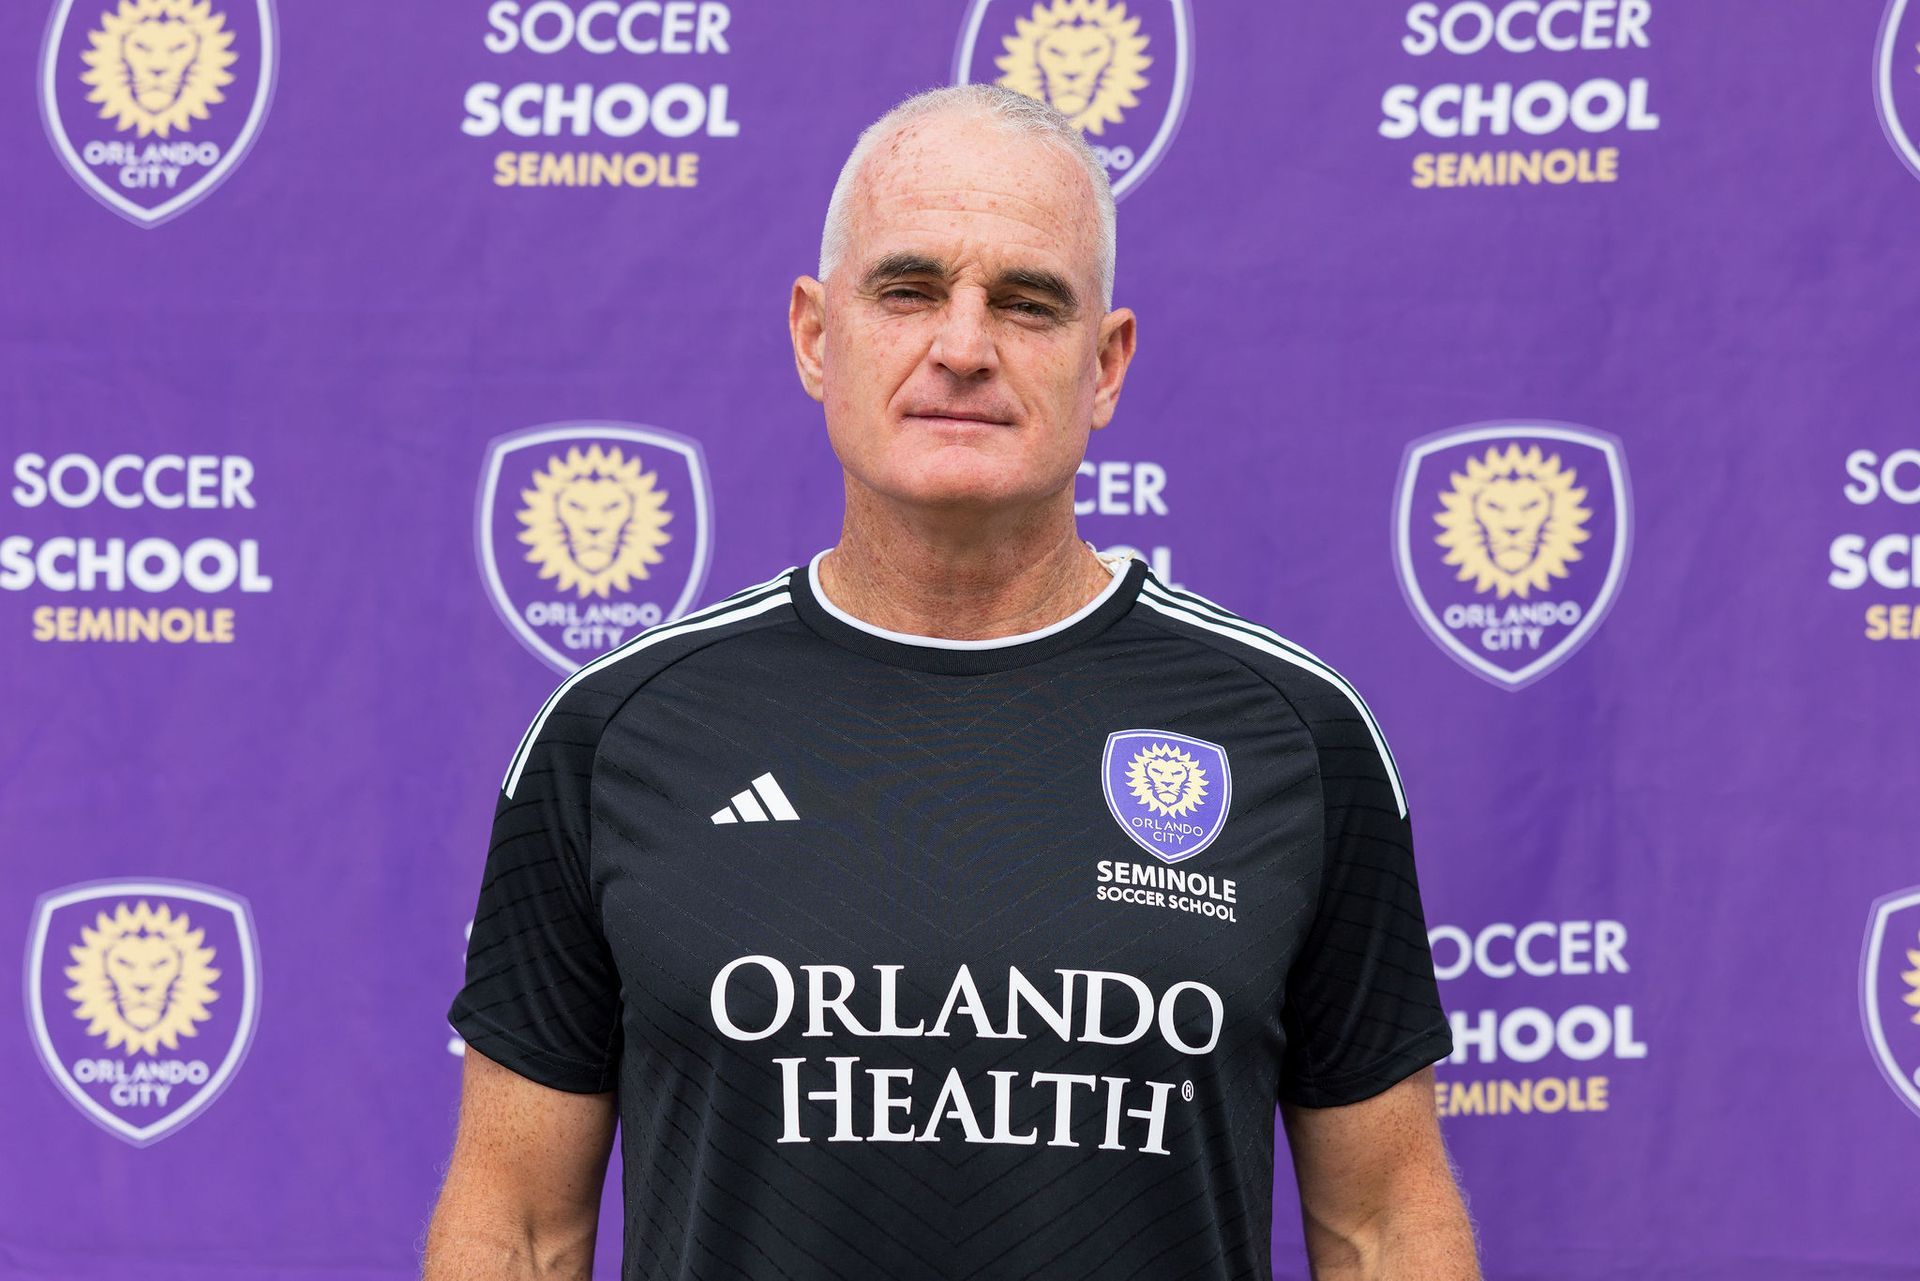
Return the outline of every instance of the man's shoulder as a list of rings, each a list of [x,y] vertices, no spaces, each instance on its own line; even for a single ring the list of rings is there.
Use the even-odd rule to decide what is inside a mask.
[[[1143,582],[1138,600],[1146,620],[1253,669],[1288,697],[1316,706],[1330,699],[1350,706],[1360,701],[1358,691],[1345,676],[1324,659],[1286,636],[1185,588],[1170,587],[1150,572]]]
[[[1138,600],[1140,616],[1163,629],[1220,653],[1255,672],[1282,696],[1322,746],[1348,746],[1348,738],[1370,744],[1391,783],[1403,814],[1405,806],[1397,771],[1377,718],[1353,682],[1323,658],[1290,639],[1190,590],[1168,586],[1150,572],[1143,582]]]
[[[609,720],[654,678],[688,656],[792,618],[791,576],[797,571],[791,567],[768,579],[736,592],[713,605],[644,630],[570,674],[547,696],[515,750],[502,783],[502,791],[510,798],[537,747],[570,748],[591,754]]]

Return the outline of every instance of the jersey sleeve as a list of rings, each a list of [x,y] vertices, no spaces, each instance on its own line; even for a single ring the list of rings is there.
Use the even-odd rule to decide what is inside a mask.
[[[600,924],[588,876],[589,790],[597,733],[563,708],[535,729],[497,798],[492,834],[466,957],[465,983],[450,1007],[448,1020],[470,1047],[524,1076],[554,1088],[581,1093],[614,1089],[621,1055],[619,977]]]
[[[1439,998],[1413,860],[1410,827],[1391,757],[1365,720],[1348,712],[1312,725],[1319,755],[1325,815],[1325,860],[1315,920],[1288,978],[1282,1018],[1287,1040],[1280,1095],[1286,1102],[1315,1107],[1342,1105],[1368,1099],[1452,1051],[1451,1032]]]

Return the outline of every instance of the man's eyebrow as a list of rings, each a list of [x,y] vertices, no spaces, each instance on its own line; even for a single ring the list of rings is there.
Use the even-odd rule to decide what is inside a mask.
[[[993,282],[997,288],[1017,288],[1040,294],[1050,298],[1065,311],[1070,313],[1078,309],[1078,298],[1071,286],[1063,277],[1045,270],[1026,268],[1014,268],[1001,273]]]
[[[891,281],[909,277],[934,277],[944,279],[948,274],[945,265],[927,256],[908,252],[897,252],[881,258],[862,277],[862,290],[870,292]]]

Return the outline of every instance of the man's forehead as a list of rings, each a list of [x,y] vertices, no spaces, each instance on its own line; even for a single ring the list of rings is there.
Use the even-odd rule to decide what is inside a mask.
[[[910,123],[877,145],[862,168],[850,218],[856,258],[866,263],[899,252],[919,252],[944,260],[962,256],[987,267],[1000,267],[1015,259],[1076,272],[1096,270],[1098,216],[1087,178],[1074,161],[1044,140],[1018,135],[984,119],[944,117]]]

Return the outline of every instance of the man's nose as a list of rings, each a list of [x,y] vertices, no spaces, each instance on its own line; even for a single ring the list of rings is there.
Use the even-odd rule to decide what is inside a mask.
[[[991,316],[984,290],[963,289],[953,292],[943,310],[940,327],[929,354],[930,359],[957,378],[969,380],[990,374],[997,369],[997,353],[991,328]]]

